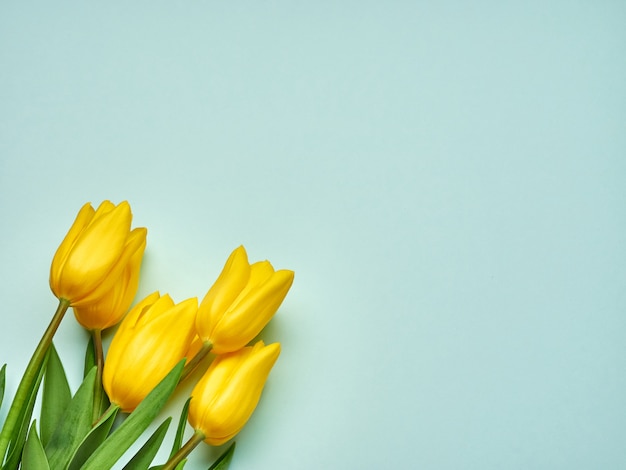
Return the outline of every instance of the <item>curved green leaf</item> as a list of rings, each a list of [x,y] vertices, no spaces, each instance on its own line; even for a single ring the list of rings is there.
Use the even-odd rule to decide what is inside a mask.
[[[172,458],[178,451],[182,446],[182,442],[184,437],[184,433],[187,421],[188,411],[190,401],[192,397],[189,397],[185,403],[181,412],[177,429],[171,452],[169,458]],[[185,459],[177,466],[175,470],[179,470],[183,468],[184,464],[187,460]],[[150,470],[159,470],[164,467],[164,464],[156,466],[150,468]]]
[[[41,413],[40,414],[40,422],[41,442],[44,447],[47,445],[62,416],[70,402],[72,397],[70,389],[63,366],[53,343],[52,343],[49,350],[47,363],[43,381]]]
[[[119,411],[119,407],[113,405],[103,414],[85,437],[74,454],[68,467],[68,470],[80,470],[85,462],[102,443],[107,438]]]
[[[232,459],[235,450],[236,442],[233,442],[221,456],[210,466],[208,470],[226,470],[228,467]]]
[[[165,436],[172,418],[168,417],[156,430],[130,461],[125,465],[123,470],[143,470],[148,469],[159,449]]]
[[[42,362],[38,367],[35,379],[21,407],[17,422],[18,424],[14,429],[10,437],[10,443],[8,451],[8,456],[1,470],[14,470],[18,468],[21,459],[23,447],[25,442],[34,406],[45,368],[48,356],[47,352]]]
[[[170,455],[170,458],[181,448],[187,421],[189,405],[191,398],[190,396],[185,403],[181,412],[178,425],[177,430],[172,448]]]
[[[94,392],[94,386],[96,374],[96,369],[94,368],[87,376],[72,399],[45,448],[51,468],[55,469],[65,469],[69,464],[72,457],[85,437],[91,429],[92,423],[92,412]]]
[[[84,365],[83,378],[85,378],[92,368],[96,366],[96,358],[94,344],[93,337],[91,334],[88,342],[85,354]]]
[[[81,470],[99,470],[111,467],[139,437],[154,419],[166,403],[178,383],[185,362],[183,358],[146,397],[121,425],[92,455],[83,466]]]
[[[5,387],[6,375],[6,364],[4,364],[0,370],[0,406],[1,406],[3,399]]]
[[[50,470],[50,466],[46,457],[44,449],[36,430],[36,420],[31,425],[27,440],[26,440],[23,451],[21,470]]]

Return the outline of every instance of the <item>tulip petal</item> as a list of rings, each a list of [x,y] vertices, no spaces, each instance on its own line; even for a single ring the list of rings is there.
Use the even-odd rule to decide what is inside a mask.
[[[159,292],[154,292],[146,297],[133,307],[121,323],[112,341],[108,350],[103,373],[103,385],[109,396],[112,389],[115,378],[115,372],[119,370],[125,359],[125,350],[124,345],[127,340],[132,337],[133,331],[139,317],[155,303],[160,297]]]
[[[245,287],[227,308],[231,309],[235,309],[240,302],[249,295],[249,293],[257,289],[271,278],[274,273],[274,269],[268,260],[254,263],[250,267],[250,275],[247,283]]]
[[[137,228],[130,233],[128,242],[118,264],[123,267],[122,273],[117,277],[111,289],[98,301],[90,303],[83,307],[75,306],[74,311],[76,317],[80,324],[89,330],[98,329],[102,330],[118,323],[127,311],[137,291],[139,280],[140,268],[146,244],[146,228]],[[113,271],[110,276],[115,277]]]
[[[212,336],[212,330],[225,310],[237,297],[245,287],[250,276],[250,266],[248,262],[247,254],[244,247],[240,246],[231,253],[221,273],[216,281],[209,290],[200,304],[197,323],[198,335],[205,340]]]
[[[94,300],[108,291],[110,285],[117,279],[105,278],[118,261],[124,249],[129,233],[132,216],[128,204],[120,204],[119,206],[94,220],[81,232],[67,258],[61,276],[63,280],[61,295],[71,300],[73,305],[79,305],[84,302]]]
[[[104,200],[98,207],[94,215],[94,220],[98,219],[104,215],[109,213],[114,210],[116,206],[112,202],[108,200]],[[123,201],[118,205],[124,205],[129,206],[127,201]]]
[[[213,334],[209,339],[213,344],[213,351],[218,354],[239,349],[246,344],[259,333],[271,319],[285,298],[293,282],[294,276],[293,271],[285,270],[279,270],[263,283],[249,293],[223,315],[213,330]]]
[[[51,266],[50,277],[50,285],[53,292],[57,297],[60,297],[60,289],[59,282],[61,274],[69,253],[73,247],[80,234],[94,217],[95,211],[90,203],[86,203],[80,210],[77,215],[73,224],[55,253]]]
[[[172,306],[170,297],[165,295],[151,305],[143,308],[139,315],[134,308],[122,323],[110,346],[103,374],[103,384],[112,403],[119,405],[123,411],[129,411],[135,408],[138,404],[159,381],[171,367],[184,358],[195,335],[195,317],[197,309],[197,299],[193,298]],[[128,327],[127,320],[134,323]],[[142,316],[135,322],[137,315]]]
[[[120,325],[116,335],[123,336],[125,335],[124,331],[130,328],[134,328],[138,321],[148,308],[158,301],[161,297],[160,293],[157,291],[148,295],[134,306],[128,313]]]
[[[215,360],[193,390],[189,410],[189,421],[192,426],[204,433],[206,442],[213,445],[220,445],[235,436],[247,422],[257,405],[269,373],[280,353],[280,345],[276,343],[266,346],[260,341],[253,347],[246,347],[236,352],[219,356]]]

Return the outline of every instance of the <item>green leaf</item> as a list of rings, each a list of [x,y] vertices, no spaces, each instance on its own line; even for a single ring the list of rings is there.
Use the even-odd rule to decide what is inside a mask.
[[[123,470],[141,470],[148,469],[159,449],[165,436],[172,418],[168,417],[156,430],[130,461],[126,465]]]
[[[1,470],[15,470],[19,465],[21,459],[23,447],[25,442],[34,406],[45,368],[48,356],[47,352],[44,359],[37,369],[37,374],[31,388],[28,393],[22,406],[18,417],[17,424],[10,438],[10,445],[8,451],[8,456]]]
[[[181,360],[168,374],[146,397],[113,434],[95,451],[82,468],[82,470],[98,470],[111,467],[138,438],[155,418],[167,401],[178,383],[185,361]]]
[[[41,441],[40,440],[36,430],[36,421],[33,421],[23,450],[21,470],[51,470]]]
[[[233,442],[227,449],[211,466],[208,470],[226,470],[228,467],[232,459],[235,450],[236,442]]]
[[[182,443],[187,420],[189,404],[191,399],[190,396],[185,403],[181,412],[177,429],[177,431],[169,458],[171,458],[182,447]],[[164,467],[164,464],[156,466],[150,468],[150,470],[159,470]],[[181,469],[182,469],[184,465],[186,459],[179,464]],[[180,468],[177,465],[176,469]]]
[[[6,364],[4,364],[0,370],[0,406],[1,406],[3,399],[5,387],[6,375]]]
[[[189,405],[191,398],[190,396],[185,403],[180,416],[178,425],[172,449],[170,454],[170,458],[181,448],[185,429],[187,420]]]
[[[44,447],[48,444],[53,432],[71,400],[72,396],[63,366],[53,343],[52,343],[49,350],[47,363],[43,383],[42,400],[40,420],[41,443]]]
[[[68,470],[80,470],[83,464],[106,439],[114,423],[116,417],[119,411],[119,407],[114,406],[107,409],[81,443],[72,458]]]
[[[100,416],[108,410],[111,405],[111,404],[105,391],[104,390],[102,383],[97,384],[97,386],[101,388],[101,399],[100,408],[98,411],[98,416]],[[95,402],[94,405],[95,407]],[[93,414],[92,417],[93,419]]]
[[[92,368],[96,366],[96,358],[94,344],[93,340],[93,336],[90,336],[85,354],[84,366],[83,377],[86,377],[88,373],[92,370]]]
[[[96,367],[89,373],[74,396],[53,433],[45,449],[51,468],[56,469],[62,469],[68,466],[72,457],[85,437],[90,431],[92,424],[92,412],[94,392],[94,385],[96,373]]]

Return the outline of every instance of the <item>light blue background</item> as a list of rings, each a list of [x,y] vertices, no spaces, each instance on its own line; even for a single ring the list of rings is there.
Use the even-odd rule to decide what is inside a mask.
[[[160,288],[178,300],[205,294],[231,250],[243,242],[253,260],[269,258],[276,267],[296,270],[295,286],[263,337],[284,346],[259,407],[240,437],[231,469],[626,469],[625,215],[626,191],[626,3],[617,1],[439,2],[269,2],[3,2],[0,8],[0,294],[3,298],[0,361],[9,363],[9,397],[56,303],[46,284],[50,259],[83,202],[130,200],[137,226],[148,226],[149,238],[139,296]],[[69,315],[56,340],[74,388],[78,385],[85,335]],[[188,469],[206,469],[215,453],[205,446],[193,454]],[[175,399],[166,413],[178,413]]]

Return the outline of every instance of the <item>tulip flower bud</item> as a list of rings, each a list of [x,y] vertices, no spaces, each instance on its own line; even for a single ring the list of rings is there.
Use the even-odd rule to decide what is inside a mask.
[[[95,211],[89,202],[81,208],[73,224],[54,256],[50,272],[50,287],[57,298],[68,300],[73,307],[84,307],[98,300],[111,291],[142,243],[141,236],[136,234],[132,236],[130,228],[132,216],[129,204],[125,201],[116,206],[108,201],[104,201]]]
[[[143,228],[137,228],[130,232],[128,245],[135,248],[121,274],[111,289],[100,299],[91,304],[81,307],[74,307],[74,313],[79,323],[88,330],[102,330],[117,324],[128,310],[138,289],[140,268],[146,244],[147,229]]]
[[[294,272],[287,270],[276,271],[267,260],[250,265],[244,247],[240,246],[231,254],[215,284],[210,288],[199,307],[196,323],[198,335],[203,341],[212,343],[212,352],[219,354],[235,351],[243,347],[259,333],[271,319],[284,299],[293,282]]]
[[[260,340],[252,347],[246,347],[235,352],[217,356],[211,365],[192,391],[189,407],[188,419],[191,426],[204,435],[205,442],[215,446],[220,445],[232,438],[241,430],[252,414],[257,405],[269,373],[280,353],[280,344],[276,343],[266,346]]]
[[[103,386],[111,402],[120,406],[121,411],[131,412],[186,354],[195,336],[194,322],[197,309],[197,299],[192,298],[175,305],[169,295],[161,296],[157,293],[153,293],[133,307],[121,323],[109,347],[103,371]]]

